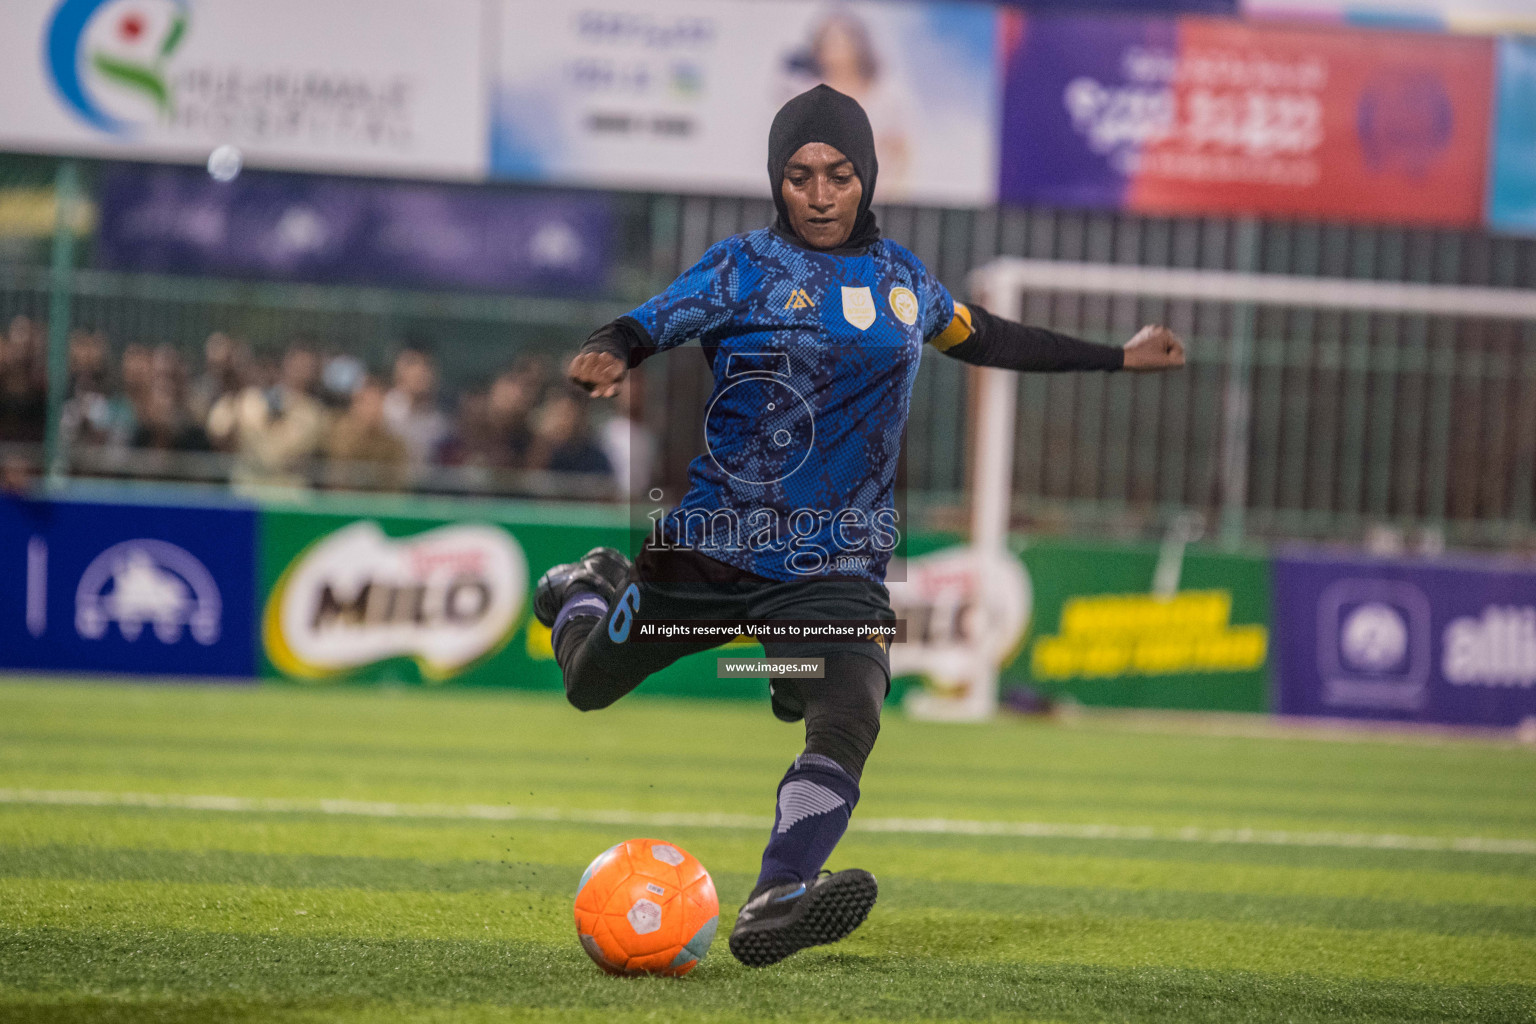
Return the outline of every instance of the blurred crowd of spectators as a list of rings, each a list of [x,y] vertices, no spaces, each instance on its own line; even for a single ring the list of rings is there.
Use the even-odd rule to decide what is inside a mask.
[[[587,481],[606,479],[622,494],[655,447],[650,435],[627,412],[639,405],[633,392],[622,394],[614,415],[595,427],[589,419],[590,400],[565,382],[560,367],[543,354],[524,354],[482,387],[464,391],[450,409],[439,392],[438,365],[431,349],[421,342],[405,342],[386,368],[371,368],[350,354],[325,351],[315,339],[296,336],[277,354],[260,353],[226,333],[210,334],[196,366],[176,346],[129,343],[116,356],[102,331],[72,332],[68,347],[68,387],[61,417],[61,437],[75,457],[95,452],[186,453],[189,461],[222,454],[229,481],[238,485],[316,486],[397,489],[428,486],[433,478],[481,479],[491,491],[515,492],[529,473],[584,474]],[[0,339],[0,442],[43,442],[47,415],[47,349],[43,324],[18,315]]]

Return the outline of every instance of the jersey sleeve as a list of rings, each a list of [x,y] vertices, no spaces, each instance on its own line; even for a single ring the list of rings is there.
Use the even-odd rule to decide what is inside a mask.
[[[914,281],[919,294],[922,334],[924,341],[943,351],[965,340],[973,333],[970,314],[965,304],[956,301],[946,287],[914,256],[907,254],[913,271]]]
[[[922,328],[924,341],[931,341],[947,328],[955,315],[957,304],[948,290],[923,264],[918,263],[918,280],[922,313]]]
[[[709,340],[730,328],[738,312],[741,279],[739,254],[732,238],[713,245],[697,263],[682,274],[663,291],[622,318],[629,321],[644,334],[639,357],[678,346],[692,339]]]

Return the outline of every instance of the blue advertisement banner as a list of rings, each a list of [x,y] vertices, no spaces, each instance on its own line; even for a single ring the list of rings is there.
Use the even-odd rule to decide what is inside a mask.
[[[1311,21],[1323,24],[1345,24],[1366,27],[1401,29],[1424,32],[1454,32],[1484,35],[1499,33],[1536,34],[1536,9],[1526,0],[1240,0],[1237,13],[1248,20]]]
[[[1477,564],[1342,558],[1302,553],[1277,557],[1272,568],[1277,666],[1277,712],[1285,714],[1481,726],[1513,726],[1536,715],[1536,569]]]
[[[1488,192],[1488,221],[1495,230],[1536,234],[1536,38],[1505,37],[1498,42],[1494,132]]]
[[[351,181],[293,174],[248,172],[229,182],[217,182],[202,170],[168,166],[121,165],[110,169],[103,179],[97,259],[104,268],[317,282],[577,294],[600,293],[608,283],[616,219],[609,197],[591,194],[495,190],[444,185]]]
[[[0,497],[0,669],[129,673],[138,675],[255,678],[255,510],[240,508],[188,508],[38,501]]]

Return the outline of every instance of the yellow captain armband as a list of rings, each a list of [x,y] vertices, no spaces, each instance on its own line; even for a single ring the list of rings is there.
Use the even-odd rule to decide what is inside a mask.
[[[931,339],[930,343],[940,352],[946,351],[970,338],[974,332],[970,311],[966,305],[955,301],[953,319],[943,331]]]

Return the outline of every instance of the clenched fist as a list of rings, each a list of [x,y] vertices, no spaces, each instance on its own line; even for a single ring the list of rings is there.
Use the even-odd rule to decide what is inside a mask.
[[[1154,371],[1178,368],[1185,365],[1184,344],[1174,332],[1160,325],[1147,325],[1136,333],[1124,346],[1124,369],[1134,371]]]
[[[579,353],[572,361],[568,371],[569,380],[587,391],[591,397],[599,398],[613,397],[617,392],[619,383],[626,374],[626,364],[608,351],[587,351]]]

